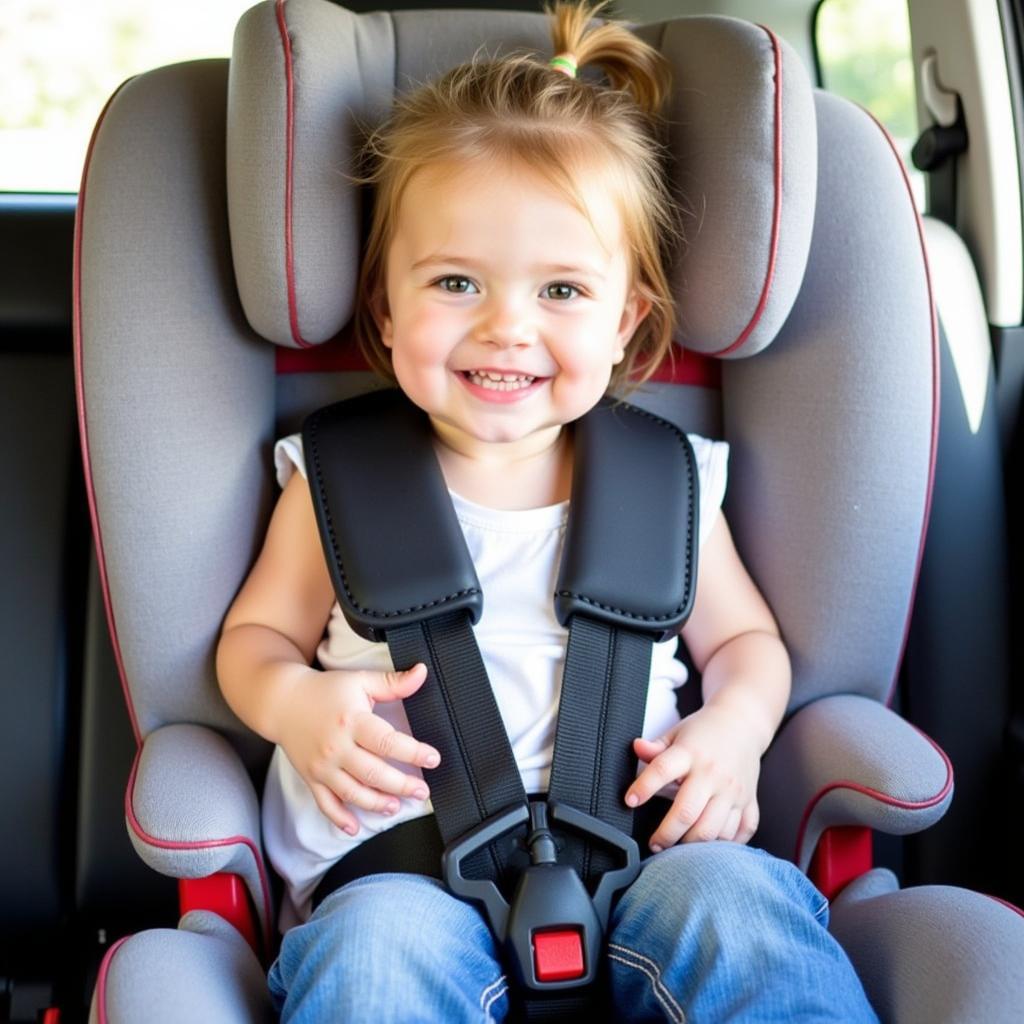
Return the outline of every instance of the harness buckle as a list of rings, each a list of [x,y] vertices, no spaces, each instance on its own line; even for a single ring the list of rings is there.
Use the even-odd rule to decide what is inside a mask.
[[[460,897],[482,905],[507,962],[521,986],[540,992],[583,987],[596,981],[613,896],[632,883],[640,871],[639,849],[634,839],[610,825],[567,804],[536,800],[501,811],[449,845],[442,857],[443,876],[450,890]],[[482,848],[529,822],[527,844],[531,861],[520,876],[510,905],[492,880],[468,879],[462,873],[463,861]],[[621,867],[604,873],[592,898],[578,873],[570,866],[557,863],[556,845],[548,824],[549,819],[622,852],[627,862]]]

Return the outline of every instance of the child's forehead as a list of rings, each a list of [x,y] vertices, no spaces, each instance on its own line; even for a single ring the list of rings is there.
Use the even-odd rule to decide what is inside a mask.
[[[407,181],[405,192],[412,190],[422,193],[463,193],[467,190],[500,188],[514,201],[517,196],[532,196],[543,192],[553,199],[572,205],[572,201],[564,191],[565,184],[585,202],[602,193],[597,173],[562,173],[558,179],[563,186],[555,185],[555,178],[522,161],[477,159],[472,161],[441,161],[424,165],[416,169]]]
[[[599,242],[602,248],[609,249],[622,240],[622,223],[618,204],[595,179],[582,175],[573,180],[571,191],[562,189],[533,168],[497,162],[485,164],[481,161],[476,164],[431,164],[418,169],[410,176],[400,200],[394,235],[421,236],[462,229],[466,232],[485,231],[487,224],[505,221],[515,223],[524,215],[533,215],[533,220],[544,222],[547,217],[554,216],[561,231],[570,225],[574,234],[585,235],[588,243]],[[487,221],[474,219],[482,213]],[[556,224],[550,226],[557,235]]]

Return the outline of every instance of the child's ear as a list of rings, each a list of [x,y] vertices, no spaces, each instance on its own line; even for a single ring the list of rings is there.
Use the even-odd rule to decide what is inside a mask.
[[[631,341],[637,329],[650,312],[652,308],[652,302],[641,294],[637,289],[633,289],[625,304],[616,337],[617,344],[613,361],[617,364],[624,358],[625,350]]]
[[[368,302],[371,314],[380,334],[382,342],[386,347],[391,348],[393,344],[392,331],[392,323],[386,294],[384,288],[377,288]]]

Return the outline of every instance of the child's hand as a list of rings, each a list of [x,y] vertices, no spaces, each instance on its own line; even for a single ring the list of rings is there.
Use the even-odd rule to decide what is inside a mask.
[[[426,800],[430,793],[425,780],[389,764],[387,759],[427,768],[436,767],[441,757],[435,749],[398,730],[372,711],[376,702],[401,700],[415,693],[427,678],[426,666],[419,664],[404,672],[338,670],[312,671],[302,676],[291,693],[280,732],[280,744],[294,767],[308,784],[321,811],[337,826],[354,836],[360,824],[345,804],[390,815],[398,810],[400,795]]]
[[[644,803],[667,784],[679,780],[680,786],[669,812],[651,837],[650,846],[656,852],[680,841],[689,842],[720,839],[746,843],[756,831],[759,815],[756,797],[756,785],[760,770],[760,751],[756,740],[731,712],[712,705],[706,705],[682,721],[664,737],[655,741],[634,739],[634,748],[640,760],[648,763],[626,793],[626,802],[632,806]]]

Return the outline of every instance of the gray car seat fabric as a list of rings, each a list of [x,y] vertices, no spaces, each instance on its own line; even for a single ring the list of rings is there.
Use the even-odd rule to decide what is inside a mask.
[[[275,1019],[261,966],[242,936],[216,914],[195,910],[183,916],[176,930],[152,929],[122,942],[109,959],[110,967],[101,974],[90,1013],[89,1024],[100,1024],[108,1020],[178,1024],[185,1021],[203,1021],[220,1024],[261,1024]],[[148,984],[140,984],[140,978],[147,979]]]
[[[1015,928],[1006,926],[1017,912],[996,900],[978,899],[976,894],[961,888],[927,885],[900,890],[891,871],[876,869],[850,883],[832,904],[830,929],[844,947],[863,981],[869,998],[882,1020],[910,1024],[932,1024],[937,1021],[1012,1021],[1019,1018],[1023,969],[1019,943],[1004,941],[1017,933]]]
[[[83,449],[111,634],[141,748],[128,796],[128,821],[138,850],[154,868],[183,878],[226,869],[244,877],[270,949],[272,890],[261,854],[255,792],[269,750],[234,719],[215,686],[213,654],[222,617],[259,549],[272,499],[270,449],[273,439],[318,405],[345,392],[345,329],[360,231],[336,168],[349,152],[350,115],[381,111],[385,92],[469,57],[482,41],[510,38],[550,53],[544,21],[529,15],[402,12],[357,16],[319,0],[257,6],[242,19],[234,59],[167,67],[127,82],[108,105],[90,147],[76,231],[76,350]],[[821,828],[858,823],[905,832],[930,825],[950,801],[947,759],[886,709],[903,646],[928,507],[936,418],[936,335],[919,227],[896,155],[872,119],[839,99],[812,92],[803,70],[765,30],[730,19],[693,19],[636,28],[672,57],[683,82],[691,64],[717,73],[693,51],[723,46],[733,55],[722,82],[691,86],[710,106],[683,114],[675,151],[682,185],[694,206],[690,248],[675,274],[687,346],[726,356],[718,395],[712,374],[687,387],[653,383],[637,399],[687,427],[725,435],[733,450],[727,508],[741,552],[777,614],[795,666],[793,714],[766,760],[762,793],[765,844],[805,865]],[[133,987],[158,974],[167,1019],[219,1019],[225,991],[254,1020],[267,1009],[256,959],[222,937],[183,929],[134,937],[107,957],[94,1007],[99,1019],[132,1019]],[[1024,919],[968,892],[957,914],[966,922],[978,907],[1005,947],[1024,952]],[[1006,1008],[979,983],[979,1018],[997,1021]],[[221,966],[192,983],[189,965],[208,950]],[[856,159],[857,183],[841,171]]]

